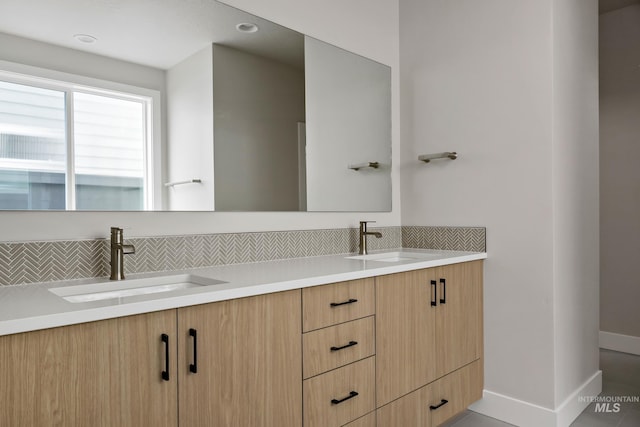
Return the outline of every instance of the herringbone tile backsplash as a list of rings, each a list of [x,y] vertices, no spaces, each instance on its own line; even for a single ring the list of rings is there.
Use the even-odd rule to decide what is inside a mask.
[[[215,234],[139,238],[126,239],[126,243],[133,244],[137,253],[126,256],[125,264],[126,274],[157,271],[167,271],[216,265],[242,263],[356,252],[358,247],[358,230],[349,228],[339,229]],[[0,243],[0,285],[10,285],[70,279],[99,277],[108,275],[109,265],[109,248],[107,239],[42,242],[14,243]],[[369,248],[373,250],[403,247],[460,250],[484,251],[485,228],[443,227],[383,227],[369,229],[384,234],[381,239],[369,238]]]
[[[21,243],[0,243],[0,285],[15,284],[104,276],[108,274],[108,265],[106,255],[108,249],[106,240],[82,240],[76,241],[37,242]]]
[[[482,227],[439,227],[417,226],[402,226],[402,246],[408,248],[417,248],[485,252],[486,250],[486,228]]]

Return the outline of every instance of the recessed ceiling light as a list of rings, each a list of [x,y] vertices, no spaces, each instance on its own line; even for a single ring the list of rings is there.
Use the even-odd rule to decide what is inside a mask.
[[[257,32],[259,28],[256,24],[252,23],[240,23],[236,25],[236,27],[237,31],[245,33],[253,33]]]
[[[77,40],[83,43],[89,44],[93,43],[97,41],[96,37],[86,34],[75,34],[73,37]]]

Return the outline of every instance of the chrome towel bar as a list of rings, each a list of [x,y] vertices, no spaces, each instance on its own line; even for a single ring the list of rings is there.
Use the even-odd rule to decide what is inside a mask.
[[[353,164],[349,165],[348,168],[357,171],[360,169],[365,168],[372,168],[376,169],[380,166],[379,162],[364,162],[366,163]]]
[[[178,181],[168,182],[164,184],[167,187],[171,187],[179,185],[194,183],[200,183],[203,181],[200,179],[192,179],[190,180]]]
[[[453,160],[457,159],[457,153],[455,152],[444,152],[440,153],[428,154],[419,155],[417,159],[426,163],[430,162],[431,160],[438,159],[443,159],[447,158]]]

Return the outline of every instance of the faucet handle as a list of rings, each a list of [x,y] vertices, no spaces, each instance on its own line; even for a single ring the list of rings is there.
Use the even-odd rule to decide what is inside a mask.
[[[123,244],[122,247],[122,253],[125,255],[131,254],[135,254],[135,246],[131,244]]]

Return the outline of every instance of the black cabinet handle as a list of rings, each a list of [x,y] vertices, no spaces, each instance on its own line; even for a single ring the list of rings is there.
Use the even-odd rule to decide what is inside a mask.
[[[440,403],[437,405],[430,405],[429,408],[431,410],[435,410],[443,406],[448,403],[448,400],[444,399],[442,399]]]
[[[348,396],[341,399],[333,399],[331,400],[331,404],[339,404],[345,401],[353,398],[359,395],[358,394],[356,391],[351,391]]]
[[[347,301],[338,303],[330,303],[331,308],[332,307],[335,307],[345,305],[354,303],[358,301],[359,300],[355,299],[352,298]]]
[[[161,339],[162,341],[165,345],[165,370],[161,372],[161,376],[164,381],[169,381],[170,376],[169,378],[170,361],[169,356],[170,358],[169,351],[169,336],[166,334],[161,334]]]
[[[431,301],[431,306],[437,306],[437,284],[435,280],[431,280],[431,284],[432,294],[433,299]]]
[[[196,329],[190,328],[189,331],[189,335],[194,338],[193,339],[193,363],[189,365],[189,369],[191,373],[197,373],[197,333]]]
[[[440,278],[440,284],[442,284],[442,298],[440,298],[440,302],[441,304],[445,304],[446,302],[446,279],[442,278]]]
[[[354,346],[358,344],[359,343],[355,341],[351,341],[347,344],[339,347],[332,346],[330,349],[333,353],[333,351],[337,351],[350,347]]]

